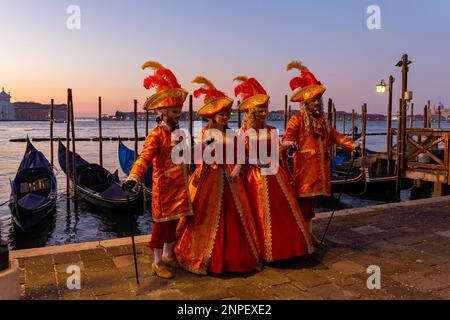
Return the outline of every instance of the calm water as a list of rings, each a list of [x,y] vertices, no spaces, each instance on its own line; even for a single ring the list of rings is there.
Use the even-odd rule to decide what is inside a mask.
[[[56,213],[34,230],[25,234],[13,226],[8,205],[0,206],[0,236],[4,239],[8,240],[12,249],[19,249],[71,243],[85,242],[129,236],[129,225],[126,213],[122,214],[101,213],[85,204],[81,203],[75,213],[73,203],[67,211],[67,201],[65,195],[65,174],[61,172],[55,155],[55,166],[57,170],[58,188],[59,192]],[[9,178],[13,179],[25,149],[25,143],[11,143],[8,139],[29,137],[34,138],[49,138],[49,122],[0,122],[0,204],[8,200],[10,193]],[[134,136],[133,122],[103,122],[103,137],[130,137]],[[104,166],[112,172],[118,168],[122,179],[126,177],[120,170],[117,153],[118,142],[104,141],[103,146],[103,152]],[[76,138],[83,138],[98,137],[98,125],[96,121],[75,121]],[[98,162],[98,142],[77,142],[77,152],[87,160],[93,162]],[[386,136],[368,136],[367,148],[377,151],[385,151]],[[137,234],[149,234],[151,230],[150,213],[136,219]],[[358,199],[343,195],[342,201],[348,206],[357,207],[380,203],[378,201]],[[368,133],[385,132],[385,122],[368,122]],[[50,159],[50,142],[34,142],[33,144]],[[54,137],[65,137],[66,124],[59,123],[54,125]],[[139,122],[139,129],[140,136],[144,136],[145,122]],[[282,130],[284,122],[270,122],[270,124]],[[200,131],[202,123],[198,122],[194,126],[195,136]],[[134,142],[130,141],[124,143],[133,149]],[[187,122],[181,122],[181,128],[187,128]],[[342,131],[342,123],[338,123],[338,129]],[[443,123],[443,127],[450,127],[450,123]],[[238,123],[231,123],[231,127],[236,128]],[[409,195],[405,193],[401,196],[406,199]],[[143,142],[139,142],[139,149],[141,149]],[[421,123],[417,122],[415,126],[420,127]],[[54,146],[57,155],[57,142]],[[361,129],[360,122],[355,124]],[[350,126],[347,121],[347,132]]]

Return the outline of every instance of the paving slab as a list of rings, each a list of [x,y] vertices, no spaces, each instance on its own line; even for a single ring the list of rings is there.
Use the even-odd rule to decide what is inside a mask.
[[[136,237],[136,246],[140,284],[135,281],[134,258],[130,238],[117,239],[54,247],[15,251],[11,252],[11,257],[19,260],[22,299],[39,300],[80,300],[157,299],[191,300],[196,299],[233,300],[237,299],[256,300],[279,299],[297,300],[344,299],[450,299],[450,231],[447,226],[450,219],[450,196],[354,209],[348,209],[337,212],[329,230],[325,246],[316,250],[313,255],[267,264],[258,272],[243,274],[198,276],[181,269],[173,269],[174,279],[167,280],[158,278],[151,273],[152,254],[147,247],[149,235]],[[370,290],[367,286],[368,277],[367,268],[372,265],[379,266],[381,271],[381,288]],[[73,274],[67,273],[69,266],[79,266],[81,290],[69,290],[67,280]],[[322,235],[331,213],[320,213],[314,221],[314,230],[317,235]]]

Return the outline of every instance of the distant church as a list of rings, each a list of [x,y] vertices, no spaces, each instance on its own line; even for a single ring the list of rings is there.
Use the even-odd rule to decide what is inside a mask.
[[[12,103],[11,105],[11,98],[10,94],[6,93],[2,87],[2,91],[0,93],[0,120],[15,120],[15,109],[13,105]]]
[[[11,95],[5,92],[3,87],[0,93],[0,121],[45,121],[49,119],[50,111],[50,105],[44,105],[39,103],[31,102],[19,102],[11,103]],[[58,104],[54,106],[54,117],[55,121],[65,121],[67,117],[67,106],[64,104]]]

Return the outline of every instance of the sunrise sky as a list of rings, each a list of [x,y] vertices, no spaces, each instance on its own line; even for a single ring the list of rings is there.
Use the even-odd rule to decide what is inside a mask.
[[[205,0],[176,1],[62,0],[0,0],[0,86],[11,92],[12,101],[33,101],[48,103],[52,97],[59,103],[65,103],[67,88],[73,88],[76,116],[95,116],[97,96],[103,96],[105,114],[118,110],[132,110],[132,99],[138,99],[141,103],[152,93],[143,88],[142,81],[150,72],[140,70],[140,65],[147,60],[158,61],[173,71],[184,88],[191,90],[197,88],[189,83],[196,75],[204,75],[230,96],[234,87],[232,80],[237,75],[255,76],[270,94],[272,109],[281,109],[284,104],[284,94],[291,94],[287,83],[298,73],[286,71],[286,66],[293,58],[303,61],[328,88],[324,98],[333,97],[338,110],[359,109],[362,103],[367,102],[370,113],[385,113],[387,97],[375,94],[375,84],[392,74],[396,78],[394,102],[398,100],[401,81],[400,68],[393,67],[405,52],[412,61],[409,87],[414,93],[414,103],[424,105],[429,98],[434,103],[443,102],[448,109],[450,102],[450,1],[444,0],[423,1],[413,0],[379,1],[375,0],[317,1],[286,0],[282,1],[238,0],[217,1]],[[78,5],[81,10],[81,30],[69,30],[65,24],[69,16],[66,12],[68,5]],[[377,4],[381,10],[381,30],[368,30],[366,23],[368,17],[367,6]]]

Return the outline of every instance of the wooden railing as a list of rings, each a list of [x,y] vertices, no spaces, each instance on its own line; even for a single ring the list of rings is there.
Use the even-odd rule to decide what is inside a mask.
[[[450,130],[419,128],[406,129],[406,134],[405,138],[406,142],[406,149],[403,168],[407,170],[416,170],[425,171],[430,174],[445,176],[445,183],[450,184]],[[396,145],[391,146],[392,158],[396,158]],[[392,137],[397,134],[397,129],[393,128],[391,130]]]

